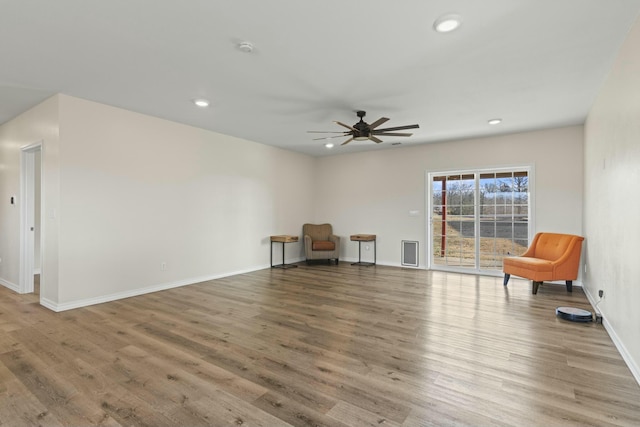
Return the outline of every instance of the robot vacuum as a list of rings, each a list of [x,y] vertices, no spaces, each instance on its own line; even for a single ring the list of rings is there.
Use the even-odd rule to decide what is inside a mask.
[[[593,319],[593,314],[589,311],[577,308],[571,307],[556,307],[556,315],[561,318],[567,320],[577,322],[591,322]]]

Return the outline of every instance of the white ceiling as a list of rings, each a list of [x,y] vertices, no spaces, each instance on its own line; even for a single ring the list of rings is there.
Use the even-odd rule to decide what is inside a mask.
[[[0,124],[55,93],[67,94],[267,144],[318,156],[377,149],[393,149],[392,142],[402,142],[402,146],[583,123],[621,43],[640,12],[640,0],[325,0],[321,1],[281,0],[0,0]],[[356,124],[355,110],[366,110],[369,123],[384,115],[391,119],[382,128],[419,123],[411,138],[387,137],[382,144],[354,141],[329,150],[307,130],[341,131],[333,120]],[[432,30],[434,20],[450,12],[463,16],[463,24],[457,31],[443,35]],[[211,99],[211,108],[198,109],[190,101],[195,98]],[[245,40],[255,45],[252,53],[241,52],[236,45]],[[504,120],[499,126],[488,126],[487,120],[498,117]]]

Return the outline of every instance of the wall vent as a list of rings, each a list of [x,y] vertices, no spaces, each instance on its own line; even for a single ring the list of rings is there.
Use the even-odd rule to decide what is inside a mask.
[[[402,240],[402,247],[401,262],[403,266],[409,266],[418,267],[418,241],[414,241]]]

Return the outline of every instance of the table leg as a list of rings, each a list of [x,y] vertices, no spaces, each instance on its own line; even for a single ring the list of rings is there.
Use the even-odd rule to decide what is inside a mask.
[[[376,240],[373,241],[374,249],[374,262],[372,263],[376,264]]]
[[[353,265],[366,266],[370,266],[375,265],[376,257],[376,251],[375,240],[373,240],[374,248],[374,262],[362,262],[361,259],[361,245],[362,241],[360,240],[358,241],[359,247],[359,261],[351,264]]]
[[[293,268],[297,268],[298,266],[294,264],[285,264],[285,242],[281,242],[282,246],[282,263],[278,265],[273,265],[272,256],[273,250],[271,245],[271,268],[277,268],[284,269]]]

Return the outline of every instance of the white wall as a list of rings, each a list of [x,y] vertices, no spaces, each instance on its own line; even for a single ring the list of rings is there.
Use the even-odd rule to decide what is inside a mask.
[[[316,187],[318,206],[315,219],[319,222],[332,222],[335,233],[342,236],[341,251],[345,258],[358,259],[358,244],[349,240],[349,235],[357,233],[377,234],[377,260],[383,264],[400,265],[401,251],[401,240],[418,240],[420,244],[420,267],[424,267],[426,256],[426,222],[425,218],[426,198],[426,171],[523,165],[535,165],[535,230],[581,234],[582,230],[583,130],[582,125],[564,128],[433,144],[327,157],[318,159]],[[409,210],[419,210],[420,216],[409,216]]]
[[[20,178],[21,148],[42,141],[43,145],[42,158],[46,165],[41,171],[45,183],[41,189],[44,198],[41,209],[56,209],[58,196],[58,131],[59,97],[54,96],[10,121],[0,126],[0,256],[0,283],[17,291],[19,283],[20,253]],[[47,218],[43,215],[41,224],[43,231],[48,234],[42,238],[42,242],[48,255],[42,262],[41,270],[46,272],[46,279],[41,284],[41,298],[56,300],[58,293],[57,237],[58,233],[58,224],[55,218]],[[9,205],[10,196],[16,196],[16,205]]]
[[[42,232],[43,256],[41,300],[49,309],[62,310],[269,266],[270,234],[300,234],[302,225],[313,218],[313,198],[314,161],[311,157],[63,95],[57,95],[0,127],[0,284],[17,290],[19,279],[19,200],[11,207],[9,197],[20,195],[20,148],[36,142],[43,141]],[[287,245],[287,262],[296,261],[302,258],[301,243]],[[280,262],[280,246],[274,249],[274,262]]]
[[[584,278],[584,285],[592,299],[598,301],[598,289],[604,290],[604,298],[598,307],[602,312],[606,326],[637,379],[640,383],[640,311],[637,306],[640,301],[640,263],[638,259],[638,243],[640,239],[640,90],[640,20],[634,26],[619,53],[615,63],[590,112],[585,127],[585,178],[584,229],[587,236],[586,247],[587,272]]]
[[[275,234],[300,234],[302,224],[313,216],[313,199],[310,192],[314,175],[313,158],[283,150],[148,116],[67,96],[60,96],[61,153],[60,242],[60,282],[59,309],[110,298],[119,297],[269,266],[269,236]],[[287,253],[294,258],[300,255],[300,244],[287,246]]]

